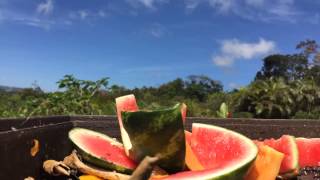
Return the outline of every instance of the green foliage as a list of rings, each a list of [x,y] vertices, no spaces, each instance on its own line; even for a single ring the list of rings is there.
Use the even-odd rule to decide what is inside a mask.
[[[300,80],[306,77],[306,76],[308,69],[308,59],[303,55],[299,54],[289,55],[285,55],[277,54],[275,55],[271,55],[263,59],[263,66],[260,71],[257,72],[255,79],[258,80],[265,80],[271,78],[281,78],[285,80],[287,82],[296,80]]]
[[[108,78],[103,78],[94,82],[95,81],[91,81],[81,80],[77,79],[71,75],[65,75],[64,78],[57,82],[60,91],[56,92],[48,93],[44,96],[40,98],[31,98],[26,101],[25,102],[18,111],[18,116],[25,116],[27,117],[37,115],[52,115],[75,114],[101,114],[102,110],[97,104],[93,103],[93,99],[96,94],[101,90],[105,90],[108,84]]]
[[[218,112],[217,110],[217,116],[220,118],[227,118],[229,113],[228,106],[227,107],[226,103],[223,102],[220,107],[219,110]]]
[[[185,88],[186,96],[191,98],[195,98],[202,102],[207,98],[207,95],[212,93],[221,92],[223,88],[220,82],[213,80],[206,76],[200,76],[190,75],[185,82]]]
[[[230,114],[234,117],[243,118],[257,117],[255,118],[318,118],[320,101],[320,88],[314,80],[310,79],[292,81],[288,82],[281,78],[272,78],[264,80],[257,80],[253,82],[249,86],[230,92],[222,92],[208,91],[200,102],[197,96],[189,96],[186,83],[180,79],[175,80],[159,86],[159,88],[149,87],[136,88],[131,90],[120,86],[114,85],[108,88],[108,77],[97,81],[92,81],[80,80],[70,75],[67,75],[57,83],[60,91],[47,93],[34,89],[27,89],[16,92],[0,92],[0,117],[26,117],[40,115],[89,114],[87,115],[100,114],[116,114],[114,99],[119,96],[132,93],[136,95],[140,107],[147,109],[155,109],[160,107],[173,105],[179,102],[185,102],[188,107],[188,116],[209,117],[214,117],[227,118]],[[197,89],[194,94],[198,93]]]
[[[233,105],[236,112],[249,112],[260,118],[287,118],[294,117],[296,112],[300,111],[310,113],[319,105],[320,99],[320,95],[319,88],[314,81],[306,80],[299,80],[287,83],[282,79],[271,79],[273,78],[263,81],[261,80],[253,82],[250,86],[235,93],[233,101]]]
[[[292,112],[291,105],[294,103],[291,95],[289,91],[290,89],[283,79],[270,79],[264,81],[260,80],[253,83],[247,88],[240,91],[236,96],[238,96],[234,103],[239,112],[249,112],[254,113],[256,117],[265,118],[287,118]]]

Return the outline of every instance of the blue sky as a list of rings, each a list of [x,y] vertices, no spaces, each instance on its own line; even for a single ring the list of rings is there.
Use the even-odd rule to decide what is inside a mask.
[[[299,41],[308,38],[320,41],[320,0],[314,0],[89,0],[0,0],[0,85],[5,85],[21,87],[30,87],[35,80],[44,89],[48,91],[56,90],[56,81],[66,74],[74,74],[77,78],[94,80],[104,77],[111,77],[111,82],[129,87],[156,86],[179,77],[185,77],[192,74],[203,74],[222,82],[225,89],[246,85],[254,78],[255,74],[261,67],[263,57],[273,53],[296,53],[295,46]]]

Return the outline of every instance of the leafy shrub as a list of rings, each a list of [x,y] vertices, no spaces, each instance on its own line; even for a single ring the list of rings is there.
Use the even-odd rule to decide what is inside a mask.
[[[101,90],[105,90],[108,84],[108,78],[103,78],[94,82],[94,81],[81,80],[77,79],[71,75],[65,75],[64,78],[57,82],[58,86],[61,91],[59,92],[48,93],[45,97],[41,98],[33,99],[26,102],[19,111],[19,113],[29,117],[35,115],[51,115],[74,114],[101,114],[102,110],[98,105],[93,103],[93,97]]]

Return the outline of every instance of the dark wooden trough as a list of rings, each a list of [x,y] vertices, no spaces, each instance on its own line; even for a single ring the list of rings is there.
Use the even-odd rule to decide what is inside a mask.
[[[70,154],[73,148],[71,143],[67,138],[68,131],[74,127],[81,127],[90,129],[107,134],[120,140],[120,136],[118,124],[115,116],[51,116],[47,117],[40,117],[32,118],[25,122],[25,119],[0,119],[0,180],[22,180],[27,177],[32,177],[37,180],[42,179],[57,179],[59,178],[47,176],[42,170],[42,164],[44,160],[51,159],[62,160],[66,155]],[[320,137],[320,120],[298,120],[270,119],[222,119],[200,118],[193,117],[187,119],[186,128],[190,130],[192,122],[212,124],[228,128],[234,130],[254,139],[267,138],[277,138],[284,134],[290,134],[299,137]],[[37,139],[40,143],[40,151],[34,158],[30,154],[30,150],[33,145],[33,139]]]

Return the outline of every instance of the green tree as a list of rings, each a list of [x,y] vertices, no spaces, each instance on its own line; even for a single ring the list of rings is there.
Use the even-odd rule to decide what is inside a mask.
[[[235,96],[233,104],[234,108],[237,112],[249,112],[255,115],[255,117],[264,118],[287,118],[291,116],[294,111],[294,98],[290,90],[290,86],[282,79],[274,79],[272,78],[267,80],[258,80],[249,85],[248,87],[240,90]]]
[[[306,75],[306,79],[314,80],[319,86],[320,84],[320,47],[315,40],[306,39],[308,40],[301,41],[296,47],[297,49],[302,51],[301,54],[305,56],[305,57],[309,59],[309,67],[308,71]]]
[[[190,75],[192,76],[188,76],[185,82],[186,94],[187,97],[194,98],[202,102],[207,98],[209,94],[220,92],[223,90],[223,87],[220,82],[212,79],[206,76],[202,75],[198,76],[199,75]]]
[[[258,71],[256,75],[255,80],[266,80],[270,78],[282,78],[287,82],[301,79],[305,78],[305,77],[308,72],[308,59],[303,55],[299,54],[289,55],[285,55],[277,54],[275,55],[270,55],[263,59],[263,65],[260,71]]]
[[[297,49],[302,50],[301,54],[302,54],[306,57],[310,59],[311,63],[311,64],[316,65],[320,65],[320,47],[315,40],[306,39],[306,40],[299,42],[297,46],[296,47]]]
[[[45,97],[41,98],[30,99],[30,101],[27,101],[25,105],[20,108],[19,113],[26,116],[41,115],[50,115],[73,114],[101,114],[101,110],[96,104],[92,103],[94,96],[101,90],[106,90],[108,83],[108,78],[103,78],[99,80],[95,81],[84,80],[80,80],[71,75],[65,75],[63,79],[59,80],[57,83],[60,91],[56,92],[48,93]]]
[[[167,98],[173,98],[178,96],[183,97],[185,94],[185,83],[182,78],[178,78],[174,80],[167,83],[165,83],[159,86],[157,95]]]

